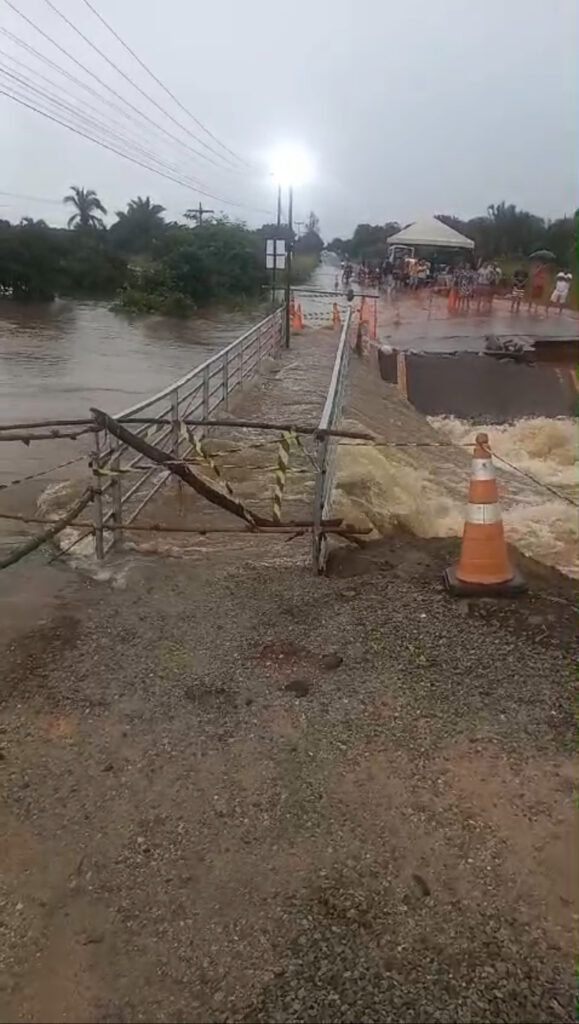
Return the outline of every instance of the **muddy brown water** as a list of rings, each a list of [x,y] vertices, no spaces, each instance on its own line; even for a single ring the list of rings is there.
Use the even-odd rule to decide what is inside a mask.
[[[231,313],[219,307],[182,320],[154,316],[112,312],[108,303],[58,300],[54,303],[20,304],[7,300],[0,301],[0,423],[56,418],[73,418],[85,415],[93,404],[114,414],[171,384],[233,341],[269,313],[266,301]],[[0,446],[0,485],[73,457],[78,448],[74,443],[55,441],[29,446],[6,444]],[[333,289],[337,260],[324,261],[307,282],[307,289]],[[328,315],[328,300],[303,296],[304,312]],[[63,479],[58,471],[47,479]]]
[[[237,312],[218,310],[182,321],[166,318],[112,313],[105,303],[58,301],[52,304],[22,305],[6,301],[0,305],[0,422],[84,416],[92,404],[116,412],[165,387],[233,341],[267,313],[264,306]],[[0,484],[56,463],[74,455],[73,445],[52,440],[26,449],[23,445],[4,444],[0,450]]]

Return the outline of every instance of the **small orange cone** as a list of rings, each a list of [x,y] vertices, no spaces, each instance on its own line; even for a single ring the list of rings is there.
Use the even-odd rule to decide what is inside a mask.
[[[293,296],[292,296],[290,300],[289,308],[290,316],[293,320],[293,318],[295,314],[295,302]]]
[[[339,310],[337,303],[333,303],[332,318],[332,323],[333,327],[337,327],[341,326],[341,318]]]
[[[467,512],[462,541],[460,558],[457,566],[445,570],[443,576],[446,587],[451,593],[461,596],[515,595],[525,591],[528,587],[522,577],[510,562],[505,539],[494,470],[487,433],[480,433],[476,437],[472,463]]]
[[[373,312],[372,316],[370,332],[370,339],[374,341],[378,340],[377,339],[377,300],[374,300]]]
[[[295,308],[291,323],[291,327],[293,331],[303,330],[304,326],[304,321],[303,319],[301,306],[299,303]]]

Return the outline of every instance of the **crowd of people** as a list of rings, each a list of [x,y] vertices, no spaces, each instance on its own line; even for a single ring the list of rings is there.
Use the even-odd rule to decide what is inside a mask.
[[[449,312],[469,312],[472,306],[481,314],[488,314],[491,310],[494,297],[499,289],[510,298],[510,308],[513,313],[519,312],[523,300],[527,300],[529,312],[544,304],[547,309],[552,305],[561,313],[567,303],[573,275],[568,271],[560,271],[556,276],[552,291],[547,295],[550,279],[549,269],[545,263],[532,264],[530,272],[522,267],[515,270],[509,281],[497,263],[482,260],[477,264],[464,260],[451,265],[421,258],[400,256],[395,259],[389,257],[379,261],[362,261],[355,265],[349,259],[341,263],[341,283],[348,288],[354,279],[362,288],[368,286],[384,292],[389,299],[402,290],[415,292],[423,288],[431,288],[439,293],[448,295]],[[335,289],[340,286],[336,276]]]

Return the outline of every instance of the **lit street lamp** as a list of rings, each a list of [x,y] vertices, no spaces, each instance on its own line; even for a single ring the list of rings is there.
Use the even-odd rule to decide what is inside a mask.
[[[291,270],[293,251],[293,192],[294,186],[303,184],[311,178],[312,171],[311,162],[304,150],[297,146],[288,144],[280,147],[272,154],[270,163],[273,174],[278,184],[278,225],[280,220],[281,206],[281,191],[284,186],[288,188],[288,237],[286,246],[285,313],[286,331],[286,347],[289,347],[290,329]]]

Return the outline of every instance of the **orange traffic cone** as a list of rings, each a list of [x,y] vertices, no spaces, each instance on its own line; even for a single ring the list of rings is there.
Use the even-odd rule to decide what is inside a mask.
[[[304,324],[301,307],[299,303],[295,308],[291,323],[291,327],[293,331],[303,330]]]
[[[341,326],[341,318],[339,310],[337,303],[333,303],[332,318],[332,323],[333,327],[337,327]]]
[[[294,317],[295,313],[295,302],[293,296],[292,296],[290,300],[289,309],[291,319],[292,318]]]
[[[510,563],[504,533],[494,470],[487,433],[479,433],[475,439],[466,519],[463,535],[459,565],[445,570],[443,579],[450,593],[461,596],[515,595],[527,590],[526,582]]]
[[[370,332],[370,339],[376,342],[377,338],[377,300],[374,300],[374,303],[372,316]]]

